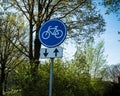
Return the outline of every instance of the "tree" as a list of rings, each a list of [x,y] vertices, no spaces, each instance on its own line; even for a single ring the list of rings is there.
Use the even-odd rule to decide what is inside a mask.
[[[3,18],[1,15],[2,18],[0,18],[1,19],[0,26],[0,96],[3,96],[3,91],[6,91],[7,89],[6,82],[7,84],[7,77],[9,73],[15,69],[15,67],[19,65],[25,58],[21,52],[23,52],[24,48],[22,50],[22,45],[24,44],[25,46],[24,42],[24,38],[26,37],[22,29],[23,28],[22,25],[23,27],[22,23],[21,25],[22,21],[19,25],[17,19],[14,17],[17,15],[9,16],[9,15]],[[17,32],[17,36],[16,34]]]
[[[35,66],[39,64],[39,58],[40,52],[41,44],[38,39],[38,37],[39,29],[44,22],[52,18],[56,18],[61,19],[66,23],[68,31],[68,38],[73,38],[80,42],[84,37],[86,40],[92,39],[94,35],[96,35],[101,34],[104,30],[103,26],[104,28],[105,23],[102,17],[95,9],[95,4],[88,0],[66,1],[68,0],[43,0],[39,1],[31,0],[32,1],[26,0],[21,1],[17,0],[13,0],[15,1],[11,1],[11,5],[12,5],[24,15],[28,21],[29,25],[29,59],[31,64],[34,60],[36,62]],[[35,33],[35,40],[34,38],[33,33]],[[33,46],[34,44],[34,48]],[[75,5],[77,6],[74,6]]]
[[[102,74],[103,69],[106,64],[106,57],[104,55],[104,43],[105,42],[101,41],[96,44],[93,43],[95,42],[90,42],[86,44],[85,45],[84,47],[78,46],[77,49],[76,54],[75,52],[74,58],[72,62],[74,63],[70,65],[72,65],[72,69],[74,70],[74,75],[76,75],[82,78],[85,78],[80,80],[83,80],[83,82],[86,82],[88,86],[84,85],[81,86],[85,86],[86,89],[85,90],[90,90],[86,92],[89,93],[89,96],[91,92],[91,96],[101,96],[101,94],[103,94],[106,86],[104,82],[102,80],[104,76],[103,72]],[[82,88],[84,89],[84,87]]]
[[[107,8],[106,12],[107,14],[114,13],[118,15],[116,16],[119,16],[120,8],[120,1],[118,0],[103,0],[103,5]]]
[[[117,76],[119,76],[120,72],[120,64],[117,64],[113,65],[109,65],[104,68],[104,70],[106,74],[105,76],[107,80],[115,82],[118,82],[117,78],[118,80]]]
[[[108,14],[108,15],[112,13],[116,14],[116,17],[117,15],[119,22],[120,20],[120,0],[103,0],[103,6],[104,4],[105,8],[108,8],[106,10],[106,14]],[[120,32],[118,32],[118,35],[120,35]],[[120,40],[119,39],[119,41],[120,41]]]
[[[79,69],[79,74],[82,73],[86,73],[90,75],[90,77],[96,78],[100,78],[102,77],[101,74],[102,69],[104,66],[105,64],[106,66],[106,57],[104,55],[104,47],[103,49],[104,42],[102,41],[100,41],[95,47],[93,42],[91,42],[87,43],[82,49],[82,47],[78,47],[76,52],[75,55],[74,60],[76,61],[72,61],[76,64],[73,66],[76,66],[76,69]]]
[[[28,42],[29,47],[28,54],[29,54],[28,56],[31,67],[31,73],[34,79],[32,79],[34,84],[38,82],[35,80],[38,69],[38,66],[40,62],[39,60],[41,44],[38,37],[39,29],[45,21],[46,21],[52,18],[55,18],[63,20],[66,24],[68,32],[68,38],[74,39],[77,43],[89,41],[94,39],[94,36],[99,35],[104,32],[104,28],[105,24],[104,20],[97,10],[96,12],[95,6],[96,7],[94,3],[90,0],[75,0],[77,1],[71,0],[73,1],[65,0],[11,0],[10,4],[14,9],[15,7],[16,13],[21,13],[26,19],[27,24],[29,28],[28,29],[26,32],[26,34],[27,32],[29,37]],[[33,90],[34,90],[34,86],[33,88],[29,88]],[[31,94],[30,94],[30,95],[34,96]],[[74,6],[75,5],[77,6]],[[19,21],[19,18],[18,19]]]

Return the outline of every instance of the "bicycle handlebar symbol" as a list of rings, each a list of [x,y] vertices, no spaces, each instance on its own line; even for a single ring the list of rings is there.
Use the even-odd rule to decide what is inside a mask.
[[[63,31],[58,29],[58,26],[53,27],[53,29],[50,25],[47,30],[48,31],[44,31],[42,34],[42,38],[45,39],[51,38],[49,37],[52,35],[56,37],[54,38],[61,38],[63,35]],[[51,31],[52,30],[54,31]]]

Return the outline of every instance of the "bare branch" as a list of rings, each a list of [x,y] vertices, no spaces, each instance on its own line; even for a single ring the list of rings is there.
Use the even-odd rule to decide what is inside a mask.
[[[87,1],[85,0],[79,4],[74,8],[66,13],[64,16],[58,18],[60,19],[64,18],[75,10],[81,6],[82,8],[81,4],[82,5]]]
[[[22,53],[26,56],[29,57],[29,55],[22,51],[22,49],[18,47],[14,42],[13,44],[13,41],[5,35],[6,39],[8,39],[13,45],[14,47],[15,45],[15,49],[16,48]]]
[[[19,8],[19,9],[25,16],[29,21],[29,18],[26,13],[28,12],[30,11],[26,8],[28,7],[25,7],[27,5],[24,5],[24,8],[28,11],[26,12],[25,12],[21,6],[20,4],[19,6],[19,2],[16,0],[14,1],[17,6],[17,7],[13,4],[12,4],[15,8]]]

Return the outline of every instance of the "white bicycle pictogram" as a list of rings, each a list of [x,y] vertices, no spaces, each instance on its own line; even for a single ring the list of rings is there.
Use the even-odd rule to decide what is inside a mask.
[[[50,25],[47,30],[48,31],[44,31],[42,34],[42,38],[45,39],[51,38],[49,37],[52,35],[56,37],[54,38],[61,38],[63,35],[63,31],[58,29],[58,26],[53,27],[53,29]]]

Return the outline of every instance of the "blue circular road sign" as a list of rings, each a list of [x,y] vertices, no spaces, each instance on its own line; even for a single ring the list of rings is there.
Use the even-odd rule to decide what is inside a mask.
[[[39,39],[42,44],[47,47],[55,47],[59,45],[63,42],[66,37],[67,33],[66,30],[67,32],[66,27],[66,25],[60,20],[56,19],[53,19],[49,20],[42,25],[39,31]]]

